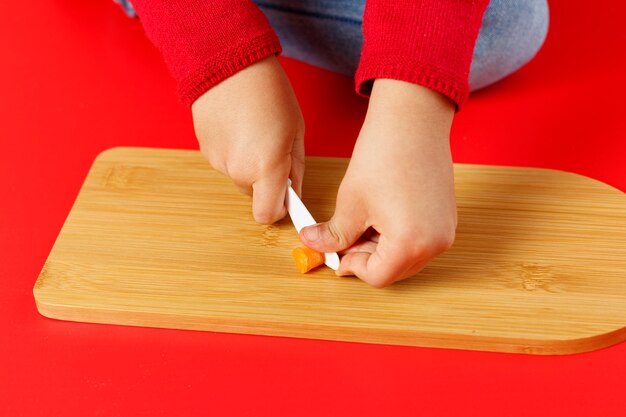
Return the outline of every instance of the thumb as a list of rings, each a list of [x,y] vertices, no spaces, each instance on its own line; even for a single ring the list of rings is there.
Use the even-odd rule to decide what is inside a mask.
[[[365,231],[368,227],[364,221],[360,221],[356,216],[343,215],[336,211],[334,215],[328,222],[321,223],[303,228],[300,233],[300,240],[307,246],[321,252],[336,252],[344,250],[352,246]]]
[[[259,179],[252,184],[252,209],[254,218],[258,223],[267,224],[271,224],[283,218],[287,213],[285,205],[285,198],[287,190],[287,174],[278,173],[270,177],[266,177]]]

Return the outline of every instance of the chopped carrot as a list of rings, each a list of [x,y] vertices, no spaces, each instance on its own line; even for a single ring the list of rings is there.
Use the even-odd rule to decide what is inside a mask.
[[[292,254],[296,264],[297,269],[302,273],[306,273],[314,268],[323,264],[325,260],[324,253],[318,252],[314,250],[304,246],[293,249]]]

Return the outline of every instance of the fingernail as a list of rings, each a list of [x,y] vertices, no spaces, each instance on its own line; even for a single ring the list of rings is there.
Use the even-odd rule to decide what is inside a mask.
[[[305,239],[311,242],[312,242],[316,241],[320,239],[319,227],[315,226],[309,226],[311,227],[304,228],[303,231],[303,235]]]

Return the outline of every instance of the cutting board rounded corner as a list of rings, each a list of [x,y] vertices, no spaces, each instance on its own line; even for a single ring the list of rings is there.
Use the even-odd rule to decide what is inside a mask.
[[[119,157],[125,158],[134,153],[141,153],[145,151],[145,148],[129,146],[112,146],[114,147],[107,148],[99,152],[94,159],[94,163],[98,161],[112,160],[117,161],[121,158]],[[150,148],[150,150],[156,150],[160,148]]]
[[[43,301],[39,295],[37,290],[33,291],[34,295],[35,303],[36,308],[39,314],[47,318],[54,319],[61,319],[55,316],[54,310],[54,306]]]
[[[57,319],[55,312],[55,303],[51,302],[48,296],[50,290],[47,282],[48,272],[48,262],[45,263],[34,285],[32,292],[37,310],[42,316],[53,319]],[[61,279],[57,276],[52,279]]]
[[[514,353],[532,354],[539,355],[570,355],[587,353],[611,347],[626,340],[626,327],[622,327],[611,331],[586,337],[564,339],[544,340],[540,341],[540,345],[535,345],[520,343]]]
[[[534,167],[516,167],[524,170],[534,170],[541,171],[559,173],[556,175],[562,175],[565,179],[565,177],[569,177],[578,182],[586,182],[595,187],[600,186],[608,190],[608,191],[616,193],[620,195],[626,200],[626,193],[622,190],[616,187],[611,184],[599,179],[591,177],[581,173],[569,171],[562,169],[556,168]]]

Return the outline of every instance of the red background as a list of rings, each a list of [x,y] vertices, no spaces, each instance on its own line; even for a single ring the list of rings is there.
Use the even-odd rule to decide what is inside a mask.
[[[0,416],[63,415],[203,415],[215,410],[220,415],[436,415],[441,416],[624,415],[626,384],[626,343],[591,353],[557,357],[547,357],[377,345],[72,323],[42,318],[36,310],[31,290],[93,159],[102,150],[118,145],[182,148],[196,148],[189,112],[175,98],[173,81],[136,20],[129,20],[109,1],[52,0],[30,3],[6,0],[0,8]],[[455,162],[547,167],[582,173],[626,191],[626,124],[621,104],[626,94],[626,33],[622,24],[626,5],[608,0],[589,2],[551,1],[552,23],[547,43],[535,60],[516,74],[493,87],[475,94],[455,122],[451,140]],[[367,104],[352,92],[352,80],[283,58],[307,119],[307,154],[348,157]]]

